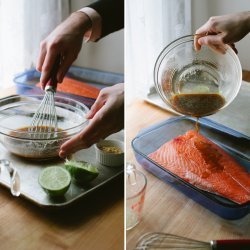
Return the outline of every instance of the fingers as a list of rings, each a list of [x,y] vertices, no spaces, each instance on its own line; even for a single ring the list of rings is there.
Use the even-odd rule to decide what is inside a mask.
[[[107,136],[109,135],[108,130],[99,126],[97,126],[94,124],[89,124],[81,133],[75,136],[66,142],[62,145],[59,152],[59,156],[63,158],[78,151],[78,150],[85,149],[96,143],[101,139],[103,139]]]
[[[223,42],[223,38],[219,34],[217,35],[210,35],[202,37],[198,39],[198,42],[200,46],[205,45],[209,46],[212,49],[219,53],[224,54],[226,53],[226,50],[227,48]]]
[[[40,46],[40,50],[38,58],[38,60],[36,68],[40,73],[42,70],[42,65],[43,65],[46,54],[46,48],[44,42],[42,42]]]
[[[199,34],[195,34],[194,39],[194,47],[196,51],[199,51],[201,48],[201,46],[199,42],[197,41],[203,36]]]
[[[101,91],[98,96],[95,102],[92,106],[90,111],[89,112],[86,116],[87,119],[92,119],[98,111],[102,108],[105,103],[106,99],[107,96],[102,92],[104,91]]]
[[[209,21],[208,20],[205,24],[198,29],[196,30],[194,38],[194,46],[196,51],[199,51],[201,48],[201,44],[199,43],[199,39],[204,36],[206,36],[206,33],[207,35],[210,29],[209,25]]]
[[[82,142],[79,137],[79,135],[76,135],[76,136],[72,138],[66,142],[62,145],[59,152],[59,156],[62,158],[66,158],[69,155],[74,153],[83,148],[87,148],[87,144],[86,147]]]
[[[119,85],[102,90],[99,95],[88,116],[92,118],[89,123],[89,124],[82,132],[63,144],[60,149],[59,153],[60,157],[64,157],[77,151],[81,149],[87,148],[102,139],[106,138],[107,136],[120,130],[124,127],[124,118],[123,85]]]
[[[238,51],[236,47],[235,48],[235,44],[230,44],[229,46],[233,49],[236,54],[238,54]]]
[[[57,51],[53,51],[53,50],[48,53],[47,53],[45,48],[41,48],[39,57],[37,65],[37,70],[41,72],[42,72],[40,81],[41,83],[42,89],[44,89],[51,76],[51,72],[53,68],[54,64],[59,52]],[[61,62],[57,73],[56,78],[59,83],[61,83],[69,68],[75,59],[76,57],[71,53],[65,53]]]
[[[75,59],[75,57],[70,53],[66,53],[68,54],[64,54],[64,56],[57,73],[57,80],[60,84],[63,80],[63,79],[67,72],[69,68]]]
[[[64,157],[77,151],[81,149],[87,148],[97,142],[101,139],[103,139],[107,136],[113,132],[112,124],[109,123],[105,118],[106,108],[102,108],[90,122],[86,128],[79,134],[75,136],[61,146],[59,154],[60,157]]]
[[[65,158],[70,155],[80,150],[88,148],[102,139],[104,139],[111,134],[112,134],[119,131],[118,130],[111,127],[107,127],[106,129],[99,130],[94,133],[90,133],[88,128],[87,127],[85,131],[83,131],[79,134],[69,140],[62,145],[59,152],[59,156],[62,158]],[[93,128],[89,129],[92,130]]]
[[[54,49],[51,48],[47,53],[45,57],[45,59],[42,68],[42,72],[40,80],[42,88],[44,89],[46,85],[47,82],[49,81],[51,72],[54,64],[55,64],[56,59],[58,55],[58,51]]]
[[[198,29],[196,30],[195,34],[202,36],[203,36],[210,32],[210,27],[211,29],[210,24],[208,20],[205,24]]]

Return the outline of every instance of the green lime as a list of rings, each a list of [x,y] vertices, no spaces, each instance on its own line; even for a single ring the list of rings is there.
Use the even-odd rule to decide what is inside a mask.
[[[88,183],[97,177],[99,173],[98,169],[90,163],[82,161],[66,160],[65,165],[66,169],[70,172],[71,176],[77,183],[82,184],[86,184]]]
[[[39,176],[39,183],[41,186],[49,195],[54,196],[62,196],[66,193],[69,188],[71,181],[71,177],[68,171],[63,168],[64,167],[54,166],[50,166],[52,167],[47,167],[42,170]]]

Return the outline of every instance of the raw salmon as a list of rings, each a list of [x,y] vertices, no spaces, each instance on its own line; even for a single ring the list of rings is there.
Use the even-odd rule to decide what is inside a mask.
[[[67,93],[80,96],[84,96],[84,97],[96,99],[97,98],[100,91],[101,90],[97,88],[90,85],[90,84],[80,81],[67,77],[65,77],[62,83],[57,85],[57,91],[65,93]],[[39,83],[35,86],[40,87],[40,83]]]
[[[228,154],[215,144],[200,134],[195,131],[191,130],[182,135],[177,137],[166,143],[153,153],[149,154],[149,158],[191,184],[199,188],[222,196],[240,204],[246,203],[250,201],[250,174],[242,167]]]

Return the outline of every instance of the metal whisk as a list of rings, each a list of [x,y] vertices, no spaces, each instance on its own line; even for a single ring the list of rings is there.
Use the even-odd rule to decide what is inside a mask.
[[[208,242],[199,241],[175,235],[163,233],[147,233],[140,238],[135,249],[136,250],[151,250],[170,249],[174,250],[179,249],[188,250],[186,249],[205,250],[245,250],[250,249],[250,239],[226,240],[215,240]]]
[[[29,130],[31,137],[35,139],[48,139],[52,137],[56,132],[58,128],[57,119],[56,109],[55,107],[54,96],[56,92],[57,84],[56,74],[59,67],[60,61],[60,57],[57,57],[56,61],[53,68],[52,69],[51,74],[51,78],[46,85],[45,90],[45,94],[37,110],[32,119],[31,124]]]

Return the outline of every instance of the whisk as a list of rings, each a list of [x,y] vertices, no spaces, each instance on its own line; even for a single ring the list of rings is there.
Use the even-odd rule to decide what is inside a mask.
[[[135,250],[150,250],[169,249],[176,250],[176,249],[180,250],[181,249],[186,250],[190,249],[201,250],[250,250],[250,239],[226,240],[215,240],[208,242],[199,241],[183,237],[175,235],[163,233],[147,233],[139,239]]]
[[[31,124],[29,130],[31,137],[37,139],[48,139],[52,137],[57,130],[58,129],[56,109],[55,107],[54,96],[56,92],[57,84],[56,74],[59,67],[60,61],[60,57],[57,57],[54,65],[51,72],[51,77],[47,84],[46,85],[45,90],[45,94],[37,110],[32,119]]]

